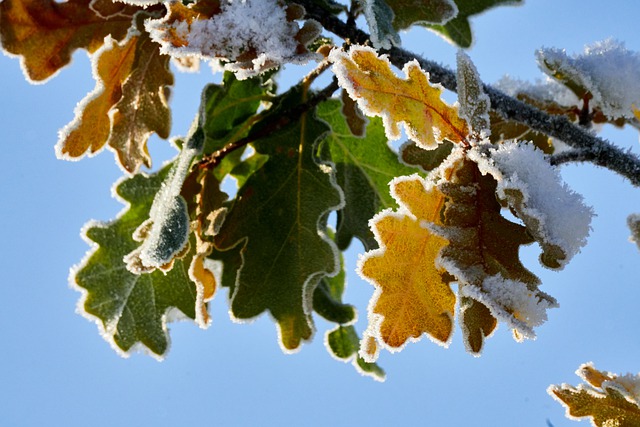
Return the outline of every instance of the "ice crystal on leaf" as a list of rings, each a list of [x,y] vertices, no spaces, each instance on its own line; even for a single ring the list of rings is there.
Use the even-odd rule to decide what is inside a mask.
[[[213,5],[206,0],[202,0],[191,7],[185,6],[178,2],[168,4],[169,13],[162,19],[148,21],[146,27],[153,39],[162,45],[162,52],[177,57],[195,57],[216,62],[221,60],[225,70],[234,71],[239,79],[244,79],[288,62],[303,63],[314,57],[309,52],[300,53],[301,47],[318,33],[312,21],[307,22],[302,29],[290,16],[299,17],[298,11],[293,5],[288,9],[276,0],[266,0],[222,1]]]
[[[635,110],[640,104],[640,53],[627,50],[623,43],[612,39],[608,39],[585,47],[584,53],[580,55],[568,56],[564,50],[549,48],[538,50],[537,55],[539,65],[544,72],[568,86],[580,97],[592,98],[592,103],[600,108],[605,115],[611,118],[621,118],[633,119]]]
[[[622,376],[595,369],[592,363],[585,363],[575,373],[586,382],[575,387],[565,384],[549,387],[548,393],[566,407],[566,416],[571,419],[578,419],[586,417],[591,418],[592,425],[598,427],[634,427],[640,425],[640,375],[627,374]]]
[[[542,152],[529,143],[509,142],[500,145],[496,148],[479,147],[469,152],[470,158],[477,162],[483,174],[491,174],[498,182],[497,193],[500,199],[505,200],[515,211],[542,247],[541,263],[550,268],[562,268],[586,244],[593,212],[591,208],[585,206],[581,195],[577,194],[562,181],[558,170],[550,165]]]

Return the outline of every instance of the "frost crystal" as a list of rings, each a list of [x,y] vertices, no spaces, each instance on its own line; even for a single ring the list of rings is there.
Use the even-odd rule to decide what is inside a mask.
[[[558,75],[560,80],[574,83],[590,92],[593,97],[592,101],[594,105],[598,106],[606,116],[613,118],[623,117],[629,119],[634,118],[634,110],[640,106],[640,54],[626,49],[624,44],[613,39],[608,39],[586,47],[583,54],[569,57],[564,50],[554,49],[542,49],[537,52],[538,63],[542,70],[551,76]]]
[[[190,22],[177,20],[173,22],[162,20],[152,20],[147,22],[146,27],[154,40],[161,44],[163,53],[178,57],[198,57],[206,60],[239,62],[225,64],[224,68],[235,72],[239,79],[247,78],[286,62],[302,63],[309,59],[310,55],[300,55],[296,53],[299,43],[295,38],[300,30],[297,22],[288,22],[285,9],[275,0],[229,0],[221,2],[221,12],[208,19],[196,19]],[[176,37],[180,40],[179,47],[174,43],[172,37]]]
[[[546,309],[557,307],[557,303],[544,293],[532,291],[522,282],[506,279],[500,275],[496,275],[487,278],[483,281],[482,288],[474,286],[461,286],[461,293],[479,301],[486,305],[495,317],[505,322],[523,336],[529,339],[535,339],[536,335],[532,328],[543,324],[547,319]]]
[[[590,223],[594,214],[591,208],[584,205],[582,196],[574,192],[562,181],[558,170],[550,165],[543,153],[530,143],[507,142],[496,148],[490,148],[484,155],[482,146],[469,152],[469,157],[478,163],[479,169],[484,174],[489,173],[497,180],[497,195],[511,204],[514,199],[518,200],[518,207],[513,206],[534,236],[543,246],[552,245],[559,248],[564,253],[555,260],[559,264],[553,268],[561,268],[585,245],[590,229]],[[544,264],[551,267],[549,263]]]
[[[516,98],[520,95],[525,95],[536,100],[547,102],[553,102],[566,107],[578,105],[579,100],[575,94],[565,86],[550,78],[543,80],[538,80],[533,83],[508,76],[504,76],[499,81],[494,84],[494,87],[502,91],[509,96]]]

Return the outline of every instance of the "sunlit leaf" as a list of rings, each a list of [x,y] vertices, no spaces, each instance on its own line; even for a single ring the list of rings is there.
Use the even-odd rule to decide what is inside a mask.
[[[565,384],[549,387],[548,392],[566,407],[567,417],[572,419],[591,418],[592,425],[598,427],[634,427],[640,425],[640,408],[637,391],[640,384],[640,376],[628,374],[623,376],[619,376],[606,372],[597,371],[590,363],[581,366],[576,372],[586,383],[575,387]]]
[[[429,28],[439,33],[460,47],[465,48],[471,47],[473,40],[472,31],[469,20],[471,16],[479,14],[491,8],[502,5],[514,5],[521,4],[523,0],[454,0],[459,12],[454,18],[443,25],[429,25]]]
[[[335,246],[319,227],[320,219],[331,210],[340,207],[342,201],[331,171],[317,162],[315,155],[317,142],[328,131],[328,127],[311,113],[304,113],[299,120],[254,143],[257,153],[270,156],[267,162],[249,177],[231,205],[223,226],[215,240],[220,251],[240,246],[243,263],[238,273],[231,305],[232,314],[239,319],[250,319],[268,310],[278,323],[281,343],[286,352],[297,349],[302,341],[310,338],[313,331],[311,320],[311,299],[314,290],[323,276],[338,274],[339,265]],[[280,107],[290,107],[302,101],[306,95],[298,86],[291,91]]]
[[[392,140],[400,138],[400,124],[404,122],[404,127],[410,139],[426,149],[433,149],[445,139],[457,143],[465,141],[468,133],[467,123],[458,116],[457,107],[448,105],[440,97],[442,86],[429,84],[428,76],[419,66],[416,61],[408,62],[403,69],[407,79],[397,77],[391,69],[388,58],[378,56],[375,50],[361,46],[352,46],[348,54],[336,48],[329,57],[333,64],[333,71],[337,75],[340,84],[358,104],[365,115],[382,117],[387,137]]]
[[[321,146],[324,157],[335,165],[337,182],[345,195],[345,206],[338,213],[338,221],[336,235],[336,243],[342,251],[348,247],[353,237],[357,237],[364,245],[366,249],[374,249],[377,245],[368,226],[368,220],[384,208],[395,207],[396,203],[389,194],[388,182],[396,176],[411,174],[413,169],[399,164],[397,155],[388,146],[381,120],[377,118],[371,119],[367,126],[364,138],[354,137],[351,133],[338,101],[331,100],[321,104],[318,108],[318,117],[326,121],[331,126],[332,132],[326,136]]]
[[[133,32],[119,44],[108,38],[104,46],[95,54],[93,63],[96,86],[76,107],[76,117],[60,133],[60,138],[56,148],[59,156],[63,158],[75,158],[101,150],[106,144],[116,151],[120,163],[125,170],[132,173],[137,171],[141,165],[151,166],[151,161],[146,144],[150,135],[154,132],[163,138],[168,138],[170,132],[171,118],[168,102],[168,91],[173,82],[173,76],[169,69],[169,57],[160,54],[157,44],[153,43],[145,32]],[[143,14],[138,19],[138,26],[142,26]]]
[[[132,24],[133,15],[141,9],[105,0],[70,0],[63,2],[52,0],[5,0],[0,3],[0,42],[4,51],[21,57],[23,69],[29,79],[36,82],[43,81],[51,77],[71,61],[71,56],[76,49],[85,49],[92,54],[103,45],[106,36],[119,41],[125,37]]]
[[[190,264],[194,253],[193,249],[183,258],[176,261],[172,269],[166,273],[158,270],[148,274],[134,274],[125,268],[123,257],[140,245],[132,237],[135,230],[148,218],[153,200],[172,167],[168,166],[152,176],[136,175],[117,184],[115,193],[130,205],[115,220],[108,223],[89,222],[84,234],[95,246],[72,275],[72,282],[85,293],[79,305],[81,312],[96,320],[105,339],[110,342],[119,353],[126,354],[138,346],[143,346],[158,356],[165,355],[169,345],[166,324],[169,320],[184,317],[195,319],[201,318],[196,310],[198,299],[202,300],[198,288],[189,275]]]
[[[426,187],[424,179],[414,176],[398,178],[391,183],[392,193],[401,207],[397,212],[386,210],[374,217],[371,224],[377,240],[381,245],[380,249],[367,252],[360,260],[359,274],[375,286],[376,291],[369,305],[369,330],[373,337],[392,350],[398,350],[409,340],[416,341],[426,334],[436,342],[447,345],[452,334],[455,303],[456,299],[448,283],[446,272],[436,261],[441,251],[448,243],[446,239],[434,233],[423,225],[425,221],[440,224],[440,212],[445,196],[433,186]]]

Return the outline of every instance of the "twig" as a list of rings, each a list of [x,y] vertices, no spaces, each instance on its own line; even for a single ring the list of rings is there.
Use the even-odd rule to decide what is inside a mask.
[[[552,116],[532,106],[515,99],[488,85],[484,85],[484,89],[490,98],[492,108],[506,119],[524,124],[532,129],[558,139],[579,150],[583,156],[580,161],[588,161],[611,170],[628,179],[635,186],[640,187],[640,158],[617,147],[604,139],[594,136],[587,130],[573,124],[565,116]],[[428,60],[402,48],[394,47],[381,53],[387,54],[391,63],[401,69],[407,61],[416,60],[424,70],[429,73],[429,78],[432,83],[439,83],[447,89],[456,92],[457,86],[455,72],[432,61]],[[358,44],[367,44],[370,40],[370,35],[359,29],[351,27],[335,16],[326,12],[311,0],[297,0],[295,1],[306,8],[307,17],[320,22],[324,28],[342,38]]]
[[[247,136],[232,142],[226,145],[222,148],[205,157],[193,167],[204,169],[210,169],[214,168],[230,153],[283,128],[290,123],[295,121],[314,108],[320,103],[329,98],[339,87],[337,80],[334,76],[331,83],[320,91],[313,95],[308,101],[278,115],[275,120],[267,124],[258,131],[251,133]]]

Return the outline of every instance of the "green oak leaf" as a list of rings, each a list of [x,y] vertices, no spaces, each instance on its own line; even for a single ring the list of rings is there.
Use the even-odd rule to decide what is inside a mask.
[[[328,166],[319,164],[315,157],[317,141],[330,130],[325,123],[315,118],[313,112],[302,113],[300,118],[253,143],[256,153],[269,156],[268,160],[250,176],[239,190],[236,199],[230,203],[228,213],[215,241],[218,251],[241,247],[242,265],[238,271],[231,302],[231,314],[239,319],[251,319],[268,310],[277,322],[282,346],[285,351],[292,351],[298,348],[301,341],[310,339],[313,332],[311,315],[313,291],[323,277],[337,274],[339,268],[337,250],[331,240],[319,228],[320,222],[329,211],[339,208],[342,204],[341,192],[335,183],[333,172]],[[270,116],[277,119],[304,101],[307,95],[301,87],[293,87]]]
[[[389,49],[393,46],[399,46],[401,42],[400,36],[392,24],[395,15],[393,10],[385,0],[363,0],[364,6],[365,17],[371,33],[371,40],[375,48]]]
[[[360,339],[354,327],[338,325],[336,328],[328,332],[326,338],[326,342],[327,346],[336,359],[346,362],[352,361],[357,370],[364,375],[370,376],[379,381],[384,381],[385,377],[385,373],[383,369],[379,367],[376,363],[371,363],[367,362],[358,355]]]
[[[439,33],[458,46],[464,48],[470,47],[473,41],[472,32],[469,21],[470,17],[481,13],[491,8],[502,5],[514,5],[521,4],[523,0],[455,0],[458,10],[458,15],[454,18],[443,25],[428,25],[427,27]]]
[[[342,302],[342,298],[346,285],[346,273],[344,269],[344,258],[341,252],[340,257],[340,270],[338,274],[332,277],[323,277],[315,290],[313,296],[313,308],[315,312],[327,320],[336,323],[343,325],[353,323],[356,319],[356,310],[354,306]],[[333,240],[335,237],[335,233],[328,229],[328,233]]]
[[[407,141],[399,149],[401,162],[409,166],[416,166],[420,168],[425,172],[429,172],[439,166],[447,158],[454,148],[454,144],[446,139],[443,143],[438,145],[438,147],[432,150],[426,150],[420,147],[414,141]]]
[[[163,356],[169,347],[166,319],[176,317],[177,311],[191,319],[196,319],[196,286],[189,277],[189,265],[194,251],[189,252],[184,258],[176,260],[173,268],[166,274],[158,270],[148,274],[132,274],[125,266],[123,257],[138,247],[139,243],[132,238],[134,231],[148,218],[153,200],[170,171],[172,165],[167,165],[159,172],[150,176],[139,174],[118,183],[115,188],[116,194],[130,205],[115,220],[107,223],[89,222],[84,233],[88,241],[94,243],[94,247],[72,275],[71,281],[85,293],[79,305],[81,311],[97,322],[105,339],[111,343],[118,352],[126,354],[135,346],[143,346],[157,356]]]
[[[215,84],[208,84],[203,91],[202,100],[204,108],[203,117],[203,127],[205,134],[203,154],[210,154],[223,147],[229,142],[246,136],[252,124],[251,119],[256,113],[262,101],[271,88],[270,81],[266,81],[261,77],[256,77],[244,80],[237,80],[234,74],[226,71],[221,85]]]
[[[449,0],[387,0],[388,4],[393,11],[395,16],[393,22],[393,26],[398,30],[406,29],[413,25],[418,23],[431,24],[444,24],[452,19],[456,18],[456,3],[459,1]]]
[[[397,154],[389,148],[382,123],[380,118],[370,118],[366,131],[366,137],[360,138],[353,136],[341,111],[341,103],[337,100],[330,100],[319,105],[317,115],[331,126],[332,132],[326,136],[321,146],[322,158],[335,164],[337,180],[345,195],[345,207],[338,212],[338,222],[336,234],[336,243],[341,250],[346,249],[354,236],[361,240],[367,250],[376,248],[377,244],[367,222],[377,213],[383,209],[397,206],[389,192],[388,184],[394,177],[414,173],[414,169],[399,163]]]

